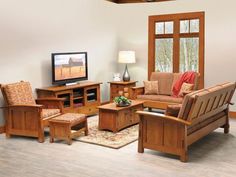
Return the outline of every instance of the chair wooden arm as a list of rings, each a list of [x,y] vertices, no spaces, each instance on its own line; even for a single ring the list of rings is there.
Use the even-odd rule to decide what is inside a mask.
[[[140,87],[132,87],[131,90],[131,99],[137,99],[137,95],[141,95],[144,94],[144,87],[142,86],[138,86]]]
[[[169,116],[159,113],[152,112],[142,111],[137,111],[136,113],[140,115],[145,115],[146,117],[149,116],[154,116],[158,118],[165,119],[166,119],[177,122],[182,124],[189,125],[187,126],[191,125],[191,122],[183,120],[182,119],[171,116]]]
[[[8,108],[25,108],[23,107],[28,108],[42,108],[43,106],[44,105],[36,104],[35,105],[33,104],[31,105],[9,105],[5,107]]]
[[[63,101],[66,99],[64,98],[56,98],[52,97],[49,97],[45,98],[38,98],[37,97],[36,102],[39,101]]]
[[[43,108],[54,109],[60,109],[62,113],[63,107],[63,101],[66,99],[62,98],[38,98],[37,100],[36,98],[36,103],[39,104],[43,105],[45,107]]]

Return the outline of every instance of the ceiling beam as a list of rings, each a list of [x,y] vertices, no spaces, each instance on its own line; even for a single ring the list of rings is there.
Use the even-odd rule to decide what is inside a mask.
[[[156,2],[169,1],[174,1],[172,0],[106,0],[108,1],[116,3],[144,3],[147,2],[145,3],[149,2],[148,3],[152,2]]]

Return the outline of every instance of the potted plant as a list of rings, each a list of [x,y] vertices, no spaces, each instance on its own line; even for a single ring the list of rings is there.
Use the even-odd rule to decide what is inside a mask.
[[[127,98],[123,96],[119,96],[114,98],[114,103],[115,101],[116,105],[121,107],[128,106],[131,104],[131,101]]]

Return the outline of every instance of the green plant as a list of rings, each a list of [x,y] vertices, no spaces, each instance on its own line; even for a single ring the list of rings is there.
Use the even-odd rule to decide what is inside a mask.
[[[129,99],[123,96],[119,96],[114,98],[114,102],[117,104],[130,104],[131,102]]]

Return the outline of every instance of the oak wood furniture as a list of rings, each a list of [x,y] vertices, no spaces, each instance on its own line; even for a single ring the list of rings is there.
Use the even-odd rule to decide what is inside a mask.
[[[236,84],[234,83],[225,83],[217,86],[206,89],[199,90],[186,95],[179,113],[177,117],[169,116],[152,112],[138,111],[140,118],[139,135],[138,148],[138,152],[142,153],[144,152],[144,148],[161,151],[167,153],[179,155],[182,162],[186,162],[187,158],[188,146],[189,146],[201,138],[205,136],[217,128],[220,127],[224,128],[224,133],[229,133],[229,120],[228,116],[229,110],[229,106],[230,102],[235,90]]]
[[[0,126],[0,134],[5,133],[5,126]]]
[[[25,82],[21,81],[21,82],[3,85],[1,85],[1,90],[4,98],[5,104],[5,126],[6,136],[8,138],[12,135],[19,135],[24,136],[37,137],[39,142],[44,142],[44,127],[48,126],[48,121],[52,118],[61,114],[62,112],[62,100],[64,99],[58,98],[41,98],[34,101],[32,90],[29,82]]]
[[[124,107],[117,107],[115,103],[111,103],[97,107],[99,108],[99,127],[98,125],[99,130],[106,129],[106,130],[110,130],[114,132],[118,132],[118,131],[127,127],[138,123],[139,122],[139,118],[137,114],[136,115],[136,111],[143,110],[143,101],[132,100],[132,102],[130,106]]]
[[[187,38],[188,39],[194,39],[192,38],[198,39],[198,49],[196,49],[198,53],[198,71],[196,72],[200,73],[199,84],[199,89],[205,88],[204,87],[204,51],[205,45],[204,40],[205,36],[204,32],[205,24],[205,13],[203,12],[193,12],[189,13],[169,14],[162,15],[159,15],[149,16],[148,43],[148,79],[150,79],[151,75],[152,72],[156,71],[161,68],[155,68],[156,64],[155,65],[156,55],[157,55],[156,50],[157,40],[161,39],[164,40],[168,38],[169,39],[173,39],[173,47],[172,45],[173,50],[171,55],[173,55],[173,60],[172,64],[173,68],[172,67],[172,72],[176,73],[180,72],[180,67],[181,59],[180,61],[181,54],[180,56],[181,44],[181,39]],[[182,20],[191,20],[194,19],[198,19],[199,21],[199,31],[197,32],[191,32],[190,30],[187,32],[181,32],[180,29],[180,24]],[[173,22],[173,33],[171,34],[167,33],[161,34],[156,34],[156,23],[158,23],[159,22]],[[191,24],[190,26],[189,24],[189,30],[190,28]]]
[[[182,103],[183,99],[182,97],[177,97],[177,98],[172,96],[172,89],[176,81],[181,77],[181,73],[171,73],[157,72],[153,72],[150,77],[150,81],[158,81],[158,94],[156,95],[145,95],[144,92],[144,87],[142,86],[136,87],[132,87],[131,90],[131,95],[132,95],[131,99],[136,99],[145,101],[144,102],[144,107],[160,109],[166,109],[167,105],[172,104],[178,104]],[[193,90],[197,90],[198,88],[198,83],[199,75],[200,74],[196,73]]]
[[[100,104],[100,82],[82,82],[80,83],[75,85],[67,86],[54,86],[43,88],[38,88],[36,89],[38,97],[41,98],[49,97],[54,98],[63,98],[65,99],[63,103],[63,112],[68,113],[80,113],[88,115],[92,115],[98,113],[98,109],[97,108]]]
[[[71,113],[67,113],[62,115],[61,115],[49,120],[50,130],[50,142],[53,143],[55,138],[65,140],[67,141],[68,145],[71,145],[72,143],[72,138],[74,138],[80,135],[82,131],[84,131],[86,137],[88,134],[88,132],[87,119],[85,114]]]
[[[114,98],[118,96],[122,95],[128,98],[131,98],[131,88],[136,86],[136,82],[138,81],[131,81],[127,82],[121,81],[114,81],[110,82],[107,83],[110,83],[110,101],[113,102]]]

